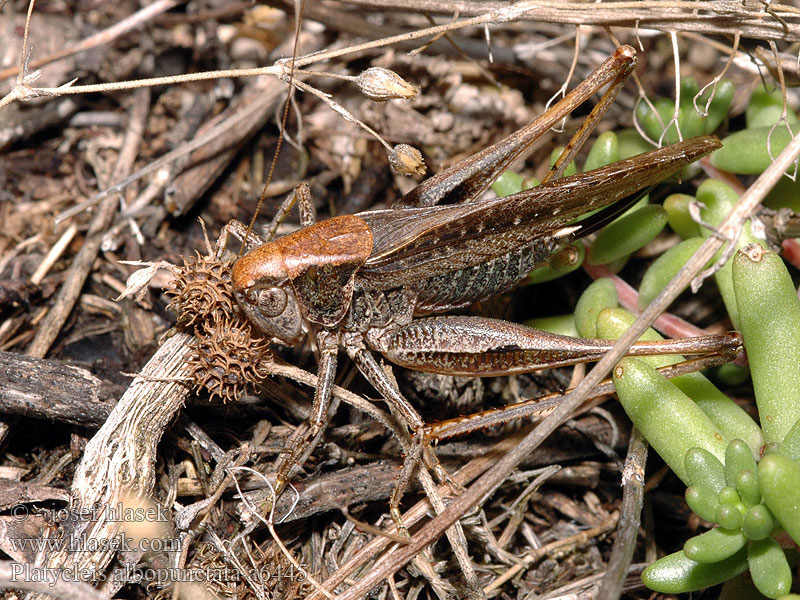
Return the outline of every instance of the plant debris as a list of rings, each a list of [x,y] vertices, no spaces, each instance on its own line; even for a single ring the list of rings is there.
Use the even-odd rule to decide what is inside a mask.
[[[334,405],[328,425],[280,498],[274,499],[274,473],[311,415],[318,349],[309,344],[288,350],[263,335],[244,317],[231,292],[230,254],[198,253],[205,236],[196,216],[217,233],[233,218],[246,223],[263,200],[255,231],[262,234],[287,193],[307,181],[318,218],[391,205],[421,179],[517,129],[592,70],[618,43],[642,41],[641,82],[647,92],[675,88],[671,65],[705,83],[722,71],[735,33],[762,47],[771,69],[795,63],[791,45],[800,41],[797,15],[779,5],[744,5],[716,14],[714,2],[687,9],[656,1],[639,10],[608,3],[563,8],[515,3],[348,2],[306,3],[295,31],[295,3],[255,6],[245,3],[55,3],[36,3],[24,46],[26,3],[5,3],[0,18],[3,94],[0,115],[0,410],[10,417],[0,424],[2,486],[0,550],[28,570],[15,585],[40,594],[33,575],[51,568],[80,573],[89,594],[147,599],[215,593],[217,598],[316,598],[348,594],[368,575],[381,577],[374,597],[526,597],[574,594],[615,598],[624,587],[635,597],[649,596],[637,578],[641,567],[617,558],[616,542],[643,558],[638,518],[631,520],[619,486],[621,470],[644,473],[643,445],[629,442],[629,422],[614,403],[576,415],[480,502],[459,514],[465,537],[446,545],[443,525],[403,567],[386,560],[410,547],[472,488],[476,479],[517,448],[531,424],[516,422],[441,443],[435,451],[451,479],[433,495],[412,477],[403,508],[411,542],[394,529],[386,511],[410,442],[365,382],[346,369],[334,381]],[[582,369],[479,380],[407,373],[394,366],[400,387],[428,420],[509,404],[580,381]],[[468,309],[495,317],[522,320],[570,311],[588,279],[578,271],[562,282],[520,289]],[[643,525],[666,551],[695,523],[671,477],[648,470],[652,509],[659,519]],[[671,310],[701,327],[721,329],[719,301],[706,285],[698,296],[682,297]],[[547,173],[549,152],[566,137],[551,131],[518,169],[525,178]],[[638,93],[630,88],[609,111],[604,128],[628,127]],[[137,537],[136,548],[125,548],[126,516],[137,511],[160,527]],[[743,91],[760,76],[748,60],[726,73]],[[466,579],[455,558],[461,551],[474,566],[476,581]],[[274,226],[280,236],[300,226],[292,213]],[[63,577],[46,591],[77,597]],[[647,259],[641,258],[621,277],[638,278]],[[571,132],[587,111],[580,109],[564,126]],[[674,32],[680,60],[674,61],[668,32]],[[297,84],[290,104],[284,105],[290,78]],[[69,551],[63,540],[82,540],[80,551]],[[731,120],[746,109],[738,97]]]

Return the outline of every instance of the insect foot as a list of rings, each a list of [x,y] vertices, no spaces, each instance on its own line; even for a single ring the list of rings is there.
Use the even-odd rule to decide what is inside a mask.
[[[206,389],[212,398],[217,397],[224,401],[237,400],[245,393],[254,390],[270,373],[269,366],[272,362],[272,354],[269,348],[269,339],[260,333],[241,314],[233,295],[230,283],[230,266],[213,255],[204,256],[198,255],[187,260],[185,257],[183,266],[173,269],[176,277],[167,293],[172,297],[169,306],[177,315],[177,328],[193,332],[195,339],[193,346],[196,351],[188,366],[197,387]]]

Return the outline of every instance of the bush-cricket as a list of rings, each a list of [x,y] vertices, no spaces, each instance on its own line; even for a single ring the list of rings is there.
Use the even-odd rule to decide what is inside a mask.
[[[339,216],[314,224],[309,210],[301,210],[301,230],[275,240],[260,240],[239,224],[229,224],[220,243],[231,233],[242,240],[247,252],[234,263],[232,275],[233,292],[242,311],[264,334],[291,346],[310,334],[319,351],[319,383],[315,393],[310,425],[301,442],[288,449],[277,472],[277,486],[282,488],[300,456],[326,423],[339,348],[343,348],[375,389],[405,419],[414,436],[416,452],[410,457],[390,505],[396,517],[400,494],[411,467],[427,443],[438,436],[410,404],[374,357],[376,351],[395,364],[417,370],[456,375],[487,376],[524,372],[598,359],[610,346],[609,342],[556,336],[508,322],[480,317],[422,316],[465,306],[510,288],[554,252],[610,222],[643,191],[720,146],[718,139],[708,136],[692,139],[574,176],[558,179],[634,68],[637,60],[632,48],[623,46],[575,89],[543,115],[496,144],[428,179],[402,198],[392,209]],[[475,200],[487,187],[545,131],[606,84],[610,86],[541,185],[505,198]],[[631,354],[675,353],[692,355],[735,352],[741,343],[737,333],[633,346]],[[308,187],[299,187],[290,201],[308,205]],[[490,417],[470,420],[466,430],[491,424]],[[575,219],[598,208],[595,214],[579,222]]]

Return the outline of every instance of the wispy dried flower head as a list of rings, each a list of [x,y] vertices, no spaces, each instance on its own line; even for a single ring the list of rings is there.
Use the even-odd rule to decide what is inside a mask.
[[[425,174],[426,170],[423,157],[419,150],[407,144],[398,144],[388,152],[388,158],[391,166],[394,171],[400,174],[407,175],[421,175]]]
[[[409,99],[418,95],[420,89],[403,79],[393,71],[380,67],[370,67],[358,75],[355,80],[361,92],[371,100],[381,102],[396,99]]]

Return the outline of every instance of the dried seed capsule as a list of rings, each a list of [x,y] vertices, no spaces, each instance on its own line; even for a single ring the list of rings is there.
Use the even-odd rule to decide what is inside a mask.
[[[374,101],[382,102],[394,99],[409,99],[418,95],[420,89],[407,82],[391,70],[380,67],[370,67],[358,75],[354,80],[363,94]]]
[[[201,256],[197,253],[195,257],[183,258],[184,266],[176,269],[176,278],[165,292],[172,297],[168,306],[177,314],[177,326],[188,329],[201,322],[210,315],[215,313],[232,314],[236,304],[230,286],[230,268],[212,256]]]
[[[405,175],[423,175],[426,171],[423,158],[419,150],[407,144],[398,144],[388,152],[388,156],[391,167],[397,173]]]
[[[212,399],[216,396],[225,401],[231,400],[236,401],[245,393],[255,388],[269,376],[272,353],[269,346],[269,340],[253,330],[252,324],[224,314],[218,314],[209,319],[206,319],[196,331],[194,345],[197,354],[190,361],[188,367],[197,386],[208,390]]]

